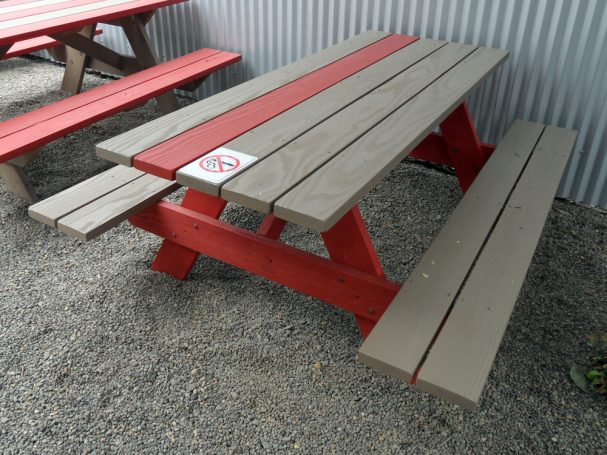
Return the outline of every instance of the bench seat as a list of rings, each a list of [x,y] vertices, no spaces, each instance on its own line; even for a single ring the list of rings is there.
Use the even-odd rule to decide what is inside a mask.
[[[472,410],[477,405],[515,304],[576,137],[575,131],[517,120],[492,155],[447,222],[360,349],[359,360],[370,367],[414,384],[421,389]]]
[[[50,49],[57,46],[62,46],[64,44],[50,37],[44,36],[29,39],[15,43],[4,55],[0,57],[0,60],[3,60],[32,53],[37,51]],[[103,33],[102,29],[97,29],[94,35],[99,35]]]
[[[158,201],[178,188],[178,184],[143,172],[130,167],[119,165],[110,169],[29,207],[29,216],[83,241],[92,240],[134,214]]]
[[[240,60],[242,56],[238,54],[205,48],[178,58],[132,74],[121,79],[70,97],[28,113],[10,119],[0,123],[0,172],[11,191],[31,202],[37,199],[24,178],[19,159],[24,155],[32,153],[48,143],[117,113],[133,108],[149,100],[173,89],[183,87],[203,78],[211,73]]]

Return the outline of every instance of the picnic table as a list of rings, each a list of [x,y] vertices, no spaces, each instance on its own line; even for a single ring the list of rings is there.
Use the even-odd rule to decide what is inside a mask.
[[[158,59],[151,46],[144,27],[160,7],[180,3],[187,0],[7,0],[0,3],[0,59],[14,47],[19,47],[23,42],[31,44],[25,48],[36,50],[47,48],[55,58],[67,62],[61,89],[73,94],[78,93],[81,87],[84,71],[87,66],[107,73],[127,75],[158,64]],[[96,26],[99,22],[120,27],[124,30],[133,48],[136,57],[122,55],[95,41]],[[166,93],[159,97],[159,103],[167,109],[177,106],[173,93]],[[66,45],[65,49],[53,47],[60,42]]]
[[[365,363],[470,408],[475,407],[519,291],[576,134],[571,131],[518,120],[498,147],[480,142],[464,100],[506,60],[508,51],[379,32],[368,32],[98,144],[97,154],[120,165],[30,209],[31,216],[83,240],[90,240],[123,220],[165,239],[151,268],[185,280],[199,254],[205,254],[353,312],[366,340],[358,356]],[[465,196],[427,253],[403,286],[386,278],[358,206],[358,201],[407,156],[453,167]],[[320,232],[329,253],[329,259],[280,243],[280,234],[288,221]],[[255,233],[218,220],[228,201],[267,214]],[[181,205],[159,200],[181,186],[188,188]],[[470,279],[482,287],[469,292]],[[466,302],[454,302],[461,295],[467,295]]]
[[[163,114],[172,112],[180,107],[172,89],[195,90],[207,75],[241,59],[239,54],[204,48],[161,64],[150,43],[145,26],[159,7],[179,3],[186,0],[8,0],[0,3],[0,60],[45,48],[58,60],[67,62],[61,88],[75,96],[0,123],[0,176],[12,193],[30,202],[37,201],[37,195],[22,169],[37,157],[41,147],[52,141],[118,112],[135,107],[155,97]],[[134,52],[134,57],[120,54],[94,41],[97,23],[116,25],[122,28]],[[112,82],[79,94],[86,67],[125,77],[119,81]]]

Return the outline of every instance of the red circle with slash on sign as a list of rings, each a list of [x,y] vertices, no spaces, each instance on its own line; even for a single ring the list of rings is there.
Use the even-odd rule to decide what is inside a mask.
[[[230,172],[236,169],[241,165],[240,160],[232,156],[228,155],[214,155],[204,159],[200,163],[200,167],[205,170],[209,172],[214,172],[219,173],[226,172]]]

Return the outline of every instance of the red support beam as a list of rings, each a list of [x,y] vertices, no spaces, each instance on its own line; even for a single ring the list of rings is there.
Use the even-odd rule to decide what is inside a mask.
[[[385,277],[384,272],[366,227],[358,206],[355,206],[345,215],[328,231],[321,234],[332,261],[342,264],[347,265],[381,278]],[[366,338],[376,323],[366,315],[355,315],[362,334]]]
[[[257,231],[258,234],[271,239],[278,240],[283,230],[287,223],[286,221],[276,217],[273,213],[269,213],[271,214],[266,215],[260,226]]]
[[[141,211],[129,219],[133,225],[166,239],[188,250],[207,255],[286,286],[344,309],[373,322],[377,321],[391,302],[401,286],[379,276],[283,244],[259,234],[236,227],[220,221],[215,218],[181,206],[163,201]]]
[[[462,191],[465,193],[476,177],[486,161],[481,143],[478,137],[468,109],[466,103],[462,103],[441,123],[440,127],[452,164],[455,169]]]
[[[453,167],[450,154],[445,140],[441,134],[435,133],[430,133],[408,156],[411,158],[430,162],[441,165]],[[481,143],[482,154],[486,163],[489,158],[495,149],[495,145],[485,143]]]
[[[151,266],[152,270],[169,274],[180,280],[185,280],[191,271],[198,257],[199,253],[174,242],[170,241],[170,237],[164,240],[155,260]],[[182,206],[206,215],[215,219],[220,217],[227,203],[227,202],[218,197],[212,196],[190,189],[186,193],[182,202]],[[193,226],[196,231],[197,226]]]

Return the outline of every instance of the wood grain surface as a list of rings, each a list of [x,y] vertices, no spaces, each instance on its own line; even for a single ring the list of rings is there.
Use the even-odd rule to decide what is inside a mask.
[[[422,389],[447,399],[469,409],[476,407],[495,358],[549,212],[564,169],[574,145],[576,133],[571,130],[547,126],[533,154],[462,290],[447,320],[422,367],[416,385]]]
[[[278,88],[328,64],[389,36],[389,33],[372,31],[361,34],[334,46],[302,59],[191,105],[108,140],[97,145],[97,154],[101,157],[125,165],[132,165],[132,158],[139,153],[160,143],[183,133],[222,114]]]
[[[225,144],[224,147],[263,159],[268,156],[350,104],[446,44],[446,42],[422,39],[392,54],[373,65],[340,82],[244,134]],[[218,183],[202,180],[178,171],[176,180],[184,186],[192,187],[209,194],[218,196],[222,185],[228,180]],[[234,173],[230,179],[238,174]]]
[[[179,136],[170,139],[135,156],[133,163],[140,170],[168,179],[174,179],[178,169],[214,150],[235,138],[358,72],[417,40],[417,38],[400,35],[392,35],[308,74],[265,95],[240,106],[206,123],[196,127]]]
[[[458,106],[462,103],[475,87],[503,62],[509,53],[505,50],[479,48],[449,71],[355,142],[276,202],[273,212],[280,218],[320,231],[327,230],[368,192]]]
[[[89,241],[100,235],[136,213],[158,201],[175,190],[180,186],[175,183],[147,174],[103,196],[62,218],[56,223],[59,230],[83,241]]]
[[[223,186],[221,192],[224,199],[237,203],[264,213],[271,212],[275,201],[367,132],[383,122],[387,117],[425,89],[434,90],[430,85],[476,49],[472,46],[449,43],[349,106],[229,182]],[[325,182],[319,179],[317,190],[322,190]],[[339,185],[340,182],[326,182],[327,185]],[[386,135],[395,135],[396,132],[386,131]],[[426,111],[432,106],[422,106]],[[302,192],[301,197],[305,199],[307,195]],[[323,200],[313,202],[324,204]],[[422,117],[425,110],[419,113]]]
[[[543,126],[516,122],[497,147],[495,151],[405,283],[403,287],[359,350],[359,360],[372,368],[409,382],[425,355],[431,342],[492,228],[509,195],[542,133]]]
[[[78,209],[144,175],[141,171],[128,167],[118,165],[57,194],[29,207],[28,213],[32,218],[56,228],[57,221]]]

